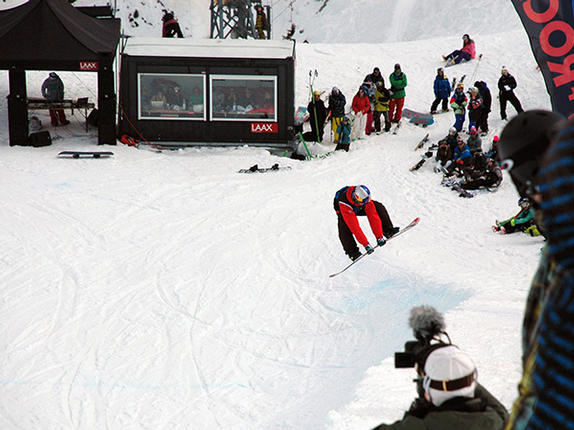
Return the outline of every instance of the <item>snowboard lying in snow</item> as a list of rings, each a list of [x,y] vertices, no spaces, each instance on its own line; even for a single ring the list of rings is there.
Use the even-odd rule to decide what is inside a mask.
[[[387,239],[388,241],[397,237],[401,235],[415,226],[419,223],[420,219],[421,218],[417,217],[406,226],[401,229],[394,235]],[[338,272],[329,275],[330,279],[344,272],[362,259],[369,254],[364,253],[341,270]],[[380,247],[377,243],[373,248],[375,250]]]
[[[114,152],[100,151],[91,152],[73,151],[63,151],[58,154],[59,157],[64,158],[107,158],[112,156]]]
[[[420,126],[425,127],[434,123],[434,119],[432,114],[428,113],[417,112],[406,108],[402,112],[402,116],[408,119],[412,123]]]

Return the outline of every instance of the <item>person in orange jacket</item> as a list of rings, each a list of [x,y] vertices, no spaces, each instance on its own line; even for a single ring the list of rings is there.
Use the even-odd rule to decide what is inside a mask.
[[[365,252],[370,253],[374,252],[374,248],[370,245],[368,240],[359,225],[358,216],[367,216],[369,223],[377,241],[378,246],[382,246],[386,243],[386,239],[390,238],[399,231],[399,227],[394,227],[386,208],[379,202],[371,199],[370,190],[364,185],[359,185],[355,186],[347,186],[342,188],[336,192],[334,200],[334,208],[338,218],[338,230],[340,240],[345,252],[349,257],[353,261],[362,255],[354,238],[365,248]]]

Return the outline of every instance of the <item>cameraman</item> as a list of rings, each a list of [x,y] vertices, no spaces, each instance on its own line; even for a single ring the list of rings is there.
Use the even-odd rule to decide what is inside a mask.
[[[477,375],[476,366],[470,357],[456,346],[448,344],[437,344],[430,347],[431,352],[424,360],[422,366],[416,365],[417,371],[420,377],[417,383],[417,389],[419,396],[413,403],[402,419],[392,424],[381,424],[372,430],[394,429],[399,430],[413,429],[418,430],[495,430],[502,429],[508,416],[506,409],[495,397],[476,381]]]

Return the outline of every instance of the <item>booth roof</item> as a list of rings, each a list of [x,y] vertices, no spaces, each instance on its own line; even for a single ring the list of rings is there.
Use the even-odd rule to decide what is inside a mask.
[[[200,58],[246,58],[279,59],[294,57],[294,42],[286,41],[260,40],[228,39],[203,39],[181,38],[135,38],[128,38],[124,53],[130,56],[150,56]]]

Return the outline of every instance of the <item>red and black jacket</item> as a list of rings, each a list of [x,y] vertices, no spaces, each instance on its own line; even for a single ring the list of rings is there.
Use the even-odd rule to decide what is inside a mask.
[[[356,186],[348,186],[337,191],[334,200],[334,208],[337,214],[341,215],[346,224],[361,245],[368,246],[369,242],[360,227],[357,215],[366,215],[372,230],[377,239],[383,237],[383,232],[382,223],[372,199],[369,199],[368,203],[359,205],[354,200],[352,196]]]

